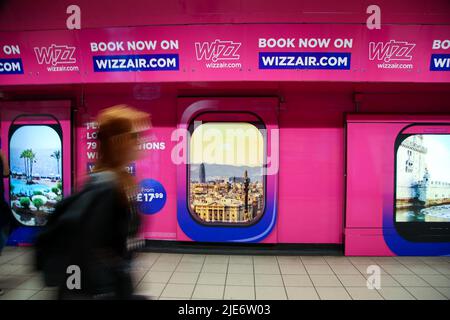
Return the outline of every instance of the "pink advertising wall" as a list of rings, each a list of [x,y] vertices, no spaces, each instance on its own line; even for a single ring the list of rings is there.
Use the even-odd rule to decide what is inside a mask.
[[[363,114],[368,122],[377,119],[376,114],[396,114],[400,122],[412,114],[448,115],[450,111],[450,46],[436,45],[450,39],[450,4],[446,1],[409,1],[408,6],[396,1],[379,1],[383,14],[383,29],[369,31],[365,25],[368,1],[350,1],[343,3],[332,1],[167,1],[163,2],[133,1],[125,9],[116,2],[108,3],[108,13],[104,13],[105,1],[79,1],[83,17],[82,30],[65,31],[65,9],[70,2],[63,1],[37,9],[35,1],[10,2],[0,14],[0,59],[20,59],[22,73],[0,74],[1,98],[7,101],[38,101],[56,99],[68,99],[73,113],[73,188],[79,189],[95,161],[96,144],[94,119],[98,111],[109,106],[125,103],[152,114],[153,127],[143,140],[151,146],[143,150],[141,159],[128,168],[139,182],[150,178],[163,186],[166,200],[158,212],[144,215],[143,236],[148,239],[165,240],[192,240],[181,232],[177,217],[177,166],[171,161],[171,152],[176,143],[170,137],[180,124],[179,109],[180,101],[187,99],[195,101],[230,99],[255,100],[273,99],[279,133],[279,168],[276,192],[276,227],[262,242],[273,243],[344,244],[346,255],[384,255],[405,254],[389,248],[383,235],[381,190],[364,203],[357,202],[359,192],[367,187],[366,175],[370,174],[375,180],[381,164],[360,168],[361,162],[380,159],[369,149],[364,149],[362,161],[347,143],[359,137],[361,146],[368,147],[359,131],[351,137],[346,129],[346,114]],[[290,67],[287,62],[299,58],[332,58],[346,62],[341,65],[315,65]],[[173,60],[174,64],[157,67],[128,65],[129,59],[149,59],[156,56]],[[281,40],[272,48],[263,44],[267,39],[288,39],[286,47]],[[113,59],[125,59],[127,67],[113,67]],[[63,60],[54,57],[55,49],[66,52]],[[13,53],[5,52],[4,44],[19,49]],[[114,44],[100,51],[96,46],[109,42]],[[216,52],[221,45],[228,48],[222,56]],[[312,47],[309,43],[316,40],[325,44]],[[438,69],[434,59],[444,59]],[[7,108],[0,104],[0,118]],[[138,40],[143,47],[131,48]],[[426,248],[419,253],[427,254]]]
[[[226,96],[231,97],[244,94],[256,97],[261,96],[261,91],[282,97],[278,107],[278,119],[280,131],[280,160],[277,227],[277,236],[272,241],[282,243],[344,243],[345,203],[345,165],[346,143],[344,126],[346,113],[360,112],[372,112],[377,109],[397,113],[407,112],[422,113],[428,110],[441,114],[449,111],[450,95],[443,92],[446,86],[420,87],[416,85],[416,89],[423,92],[409,93],[409,86],[391,85],[366,86],[360,85],[292,84],[284,85],[268,84],[263,87],[256,83],[243,85],[224,84],[180,85],[176,86],[158,85],[127,86],[117,85],[106,87],[99,86],[86,89],[84,98],[85,107],[78,110],[77,176],[82,178],[87,169],[86,127],[83,123],[89,122],[87,114],[95,115],[97,110],[117,103],[127,103],[151,113],[153,118],[152,141],[159,143],[164,142],[165,149],[144,151],[143,162],[149,164],[136,171],[138,179],[151,177],[164,183],[167,193],[167,203],[159,213],[145,218],[145,236],[151,239],[177,239],[176,204],[176,167],[170,159],[170,153],[175,143],[169,138],[177,125],[176,109],[179,95],[207,96],[211,97]],[[360,103],[355,103],[354,91],[368,92],[358,96]],[[378,219],[370,214],[367,219]],[[347,237],[352,236],[347,230]]]
[[[381,237],[378,245],[367,236],[380,233],[379,224],[378,205],[369,206],[374,213],[367,215],[367,210],[348,210],[353,204],[349,202],[345,189],[346,148],[345,127],[345,114],[357,112],[368,114],[378,110],[395,114],[432,112],[436,114],[449,113],[450,97],[447,84],[430,86],[388,84],[378,85],[349,84],[291,83],[287,84],[267,83],[263,85],[256,83],[241,84],[221,83],[213,84],[199,83],[174,85],[154,84],[130,85],[115,84],[88,86],[84,88],[40,87],[12,87],[4,92],[12,100],[27,97],[32,100],[42,100],[50,96],[60,96],[71,97],[74,104],[79,106],[75,109],[72,125],[75,129],[74,150],[74,189],[79,188],[89,170],[88,163],[92,163],[92,145],[95,128],[87,126],[94,118],[98,110],[115,104],[126,103],[152,114],[153,128],[145,140],[154,143],[150,149],[143,151],[143,158],[134,165],[136,179],[150,178],[162,182],[167,196],[165,205],[158,213],[144,216],[143,235],[148,239],[177,240],[179,235],[177,217],[176,166],[171,162],[170,153],[175,143],[171,139],[172,132],[177,126],[177,106],[180,96],[192,96],[191,100],[208,98],[244,96],[248,98],[255,97],[274,96],[278,102],[279,149],[278,204],[276,227],[276,235],[269,238],[271,243],[345,244],[347,255],[392,254],[389,250],[379,250],[387,247]],[[4,103],[0,113],[5,114]],[[360,176],[356,176],[356,181],[361,181]],[[2,128],[7,128],[6,124],[2,122]],[[357,165],[350,165],[355,170]],[[380,201],[375,197],[373,201]]]

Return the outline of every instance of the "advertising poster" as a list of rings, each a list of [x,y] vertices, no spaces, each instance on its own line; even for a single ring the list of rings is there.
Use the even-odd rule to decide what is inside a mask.
[[[48,219],[53,213],[57,203],[72,193],[71,160],[71,118],[69,101],[25,101],[21,102],[2,102],[1,132],[2,150],[9,162],[10,176],[5,185],[5,192],[18,227],[11,236],[9,241],[11,244],[24,245],[33,243],[34,237],[47,223]]]
[[[177,239],[186,241],[225,242],[260,242],[277,243],[277,237],[278,163],[278,146],[277,103],[276,99],[239,99],[225,98],[208,100],[180,99],[178,107],[179,125],[177,131],[178,147],[175,151],[177,166],[177,210],[178,230]]]
[[[385,25],[381,30],[369,30],[363,25],[278,24],[264,25],[241,25],[224,26],[167,26],[91,29],[72,31],[63,30],[14,33],[2,32],[0,43],[0,84],[132,82],[229,81],[356,81],[379,82],[385,81],[402,82],[446,82],[450,80],[450,28],[446,26],[431,26]]]
[[[382,116],[374,117],[349,115],[348,119],[347,184],[346,232],[345,248],[348,255],[368,254],[373,255],[449,255],[450,207],[449,179],[450,139],[450,124],[448,117],[428,116]],[[364,179],[360,178],[364,173]]]

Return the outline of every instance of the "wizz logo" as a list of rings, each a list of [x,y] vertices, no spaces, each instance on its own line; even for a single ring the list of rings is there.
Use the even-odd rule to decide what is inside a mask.
[[[59,64],[71,64],[76,63],[76,59],[73,57],[76,47],[71,47],[64,45],[57,45],[53,44],[49,47],[35,47],[34,49],[38,63],[41,64],[45,63],[46,64],[51,64],[55,66]]]
[[[195,47],[197,60],[203,60],[201,59],[210,60],[214,62],[222,60],[236,60],[240,59],[240,55],[237,52],[242,44],[231,41],[222,41],[217,39],[213,42],[196,42]]]
[[[369,44],[369,60],[381,60],[386,62],[395,61],[411,61],[412,57],[411,53],[416,44],[410,43],[403,41],[390,40],[389,42],[377,42],[379,43],[371,42]]]

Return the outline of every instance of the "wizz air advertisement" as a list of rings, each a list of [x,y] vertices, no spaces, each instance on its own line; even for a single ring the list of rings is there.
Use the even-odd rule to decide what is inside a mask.
[[[119,28],[121,29],[107,30],[87,30],[83,32],[83,36],[81,40],[81,46],[85,55],[84,59],[88,70],[85,71],[91,76],[88,82],[105,81],[109,79],[120,81],[136,81],[140,74],[150,73],[151,75],[143,77],[155,78],[155,73],[159,75],[166,72],[178,74],[180,67],[180,42],[177,35],[174,34],[170,28]]]
[[[14,34],[2,34],[0,42],[0,83],[16,84],[23,82],[24,74],[25,71],[23,63],[23,56],[24,46],[20,43],[19,39],[16,38]]]
[[[259,69],[305,69],[350,70],[351,52],[321,52],[309,51],[307,52],[259,52]],[[258,47],[261,48],[308,48],[312,49],[319,48],[346,48],[351,49],[353,44],[353,39],[335,39],[332,44],[330,38],[320,38],[300,39],[290,38],[286,39],[282,38],[278,39],[271,38],[269,39],[261,38],[258,42]]]
[[[20,46],[16,44],[14,45],[7,45],[3,46],[0,50],[2,56],[0,59],[0,74],[23,74],[23,67],[22,60],[20,57]]]
[[[440,40],[442,39],[434,39],[432,46],[433,53],[431,56],[430,67],[430,71],[450,71],[450,39]]]
[[[196,25],[89,29],[70,32],[66,30],[13,33],[2,33],[0,40],[0,80],[2,84],[34,84],[126,82],[235,81],[326,81],[417,82],[449,82],[450,76],[450,26],[384,25],[380,30],[369,30],[363,25],[320,25],[300,24],[236,25]]]

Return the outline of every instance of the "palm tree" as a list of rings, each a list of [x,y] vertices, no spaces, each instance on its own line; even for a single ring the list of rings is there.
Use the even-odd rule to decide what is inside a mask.
[[[29,153],[30,169],[30,183],[32,183],[33,164],[35,161],[36,155],[37,154],[33,153],[32,149],[29,149]]]
[[[28,165],[27,158],[27,150],[23,150],[20,156],[24,161],[24,169],[25,173],[24,171],[26,177],[28,177],[28,172],[27,163]]]
[[[33,153],[32,149],[27,149],[21,152],[20,158],[24,158],[25,173],[27,184],[31,184],[32,182],[32,178],[33,164],[35,161],[36,155],[37,154]]]
[[[60,150],[56,150],[56,152],[55,150],[51,156],[52,158],[56,159],[57,163],[57,170],[59,176],[60,173],[60,168],[59,161],[60,163],[61,154]]]

